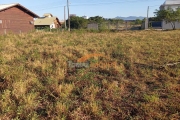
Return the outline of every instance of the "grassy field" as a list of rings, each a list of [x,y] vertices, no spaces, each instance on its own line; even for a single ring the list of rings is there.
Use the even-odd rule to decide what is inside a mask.
[[[70,33],[66,32],[41,32],[17,35],[0,35],[0,120],[6,120],[10,119],[19,120],[32,119],[37,120],[50,119],[59,120],[57,119],[68,120],[93,120],[97,119],[108,120],[118,120],[122,119],[129,120],[153,120],[176,120],[180,119],[180,64],[173,64],[180,62],[180,31],[138,31],[116,32],[89,32],[78,31]],[[84,56],[90,63],[90,67],[78,69],[68,67],[67,61],[71,61],[76,62]]]

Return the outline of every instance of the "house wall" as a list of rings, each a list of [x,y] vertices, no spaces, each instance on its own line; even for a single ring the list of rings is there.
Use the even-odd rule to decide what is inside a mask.
[[[152,28],[155,29],[159,29],[170,30],[174,28],[172,26],[171,23],[167,23],[164,21],[160,22],[162,23],[156,21],[149,21],[149,23]],[[180,29],[180,22],[175,22],[175,27],[176,29]],[[141,28],[142,29],[148,29],[145,27],[147,23],[145,22],[143,22]],[[154,22],[154,26],[152,23]],[[160,26],[160,24],[161,24],[161,25]],[[151,26],[151,25],[152,25],[153,26]]]
[[[167,8],[169,7],[174,10],[176,10],[179,6],[180,8],[180,5],[173,5],[171,6],[165,6],[165,9],[169,9]]]
[[[15,6],[15,7],[10,8],[6,10],[0,12],[0,34],[4,34],[5,32],[7,33],[11,32],[16,33],[25,32],[29,32],[29,31],[34,29],[34,25],[31,23],[29,22],[33,21],[34,18],[25,12],[23,11],[19,8]]]
[[[57,20],[57,18],[54,22],[55,26],[55,28],[60,28],[61,26]]]
[[[180,5],[164,5],[166,6],[161,6],[160,9],[163,10],[165,9],[166,11],[169,7],[170,8],[174,10],[176,10],[179,6],[180,8]]]

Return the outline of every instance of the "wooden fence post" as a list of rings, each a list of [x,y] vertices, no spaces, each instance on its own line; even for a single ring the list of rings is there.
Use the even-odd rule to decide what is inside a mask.
[[[116,28],[118,31],[119,27],[119,21],[117,21],[117,25]]]
[[[108,29],[110,29],[110,22],[108,22]]]

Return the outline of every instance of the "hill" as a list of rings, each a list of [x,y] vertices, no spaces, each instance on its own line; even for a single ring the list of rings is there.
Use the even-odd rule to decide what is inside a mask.
[[[142,20],[146,17],[138,16],[140,17],[134,16],[124,17],[118,16],[114,18],[118,19],[129,20],[134,20],[138,19]]]

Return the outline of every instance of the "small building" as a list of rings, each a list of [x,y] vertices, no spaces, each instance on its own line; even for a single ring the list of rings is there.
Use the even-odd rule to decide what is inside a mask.
[[[153,18],[149,18],[147,23],[147,19],[142,25],[142,29],[152,28],[154,29],[158,29],[169,30],[173,29],[172,23],[168,22],[164,20],[158,20],[157,22],[157,20]],[[165,0],[165,2],[158,8],[161,10],[167,10],[169,8],[174,10],[175,12],[176,10],[176,9],[180,7],[180,0]],[[175,21],[175,29],[180,29],[180,23],[179,21]]]
[[[70,14],[70,17],[76,17],[76,14]]]
[[[82,18],[86,19],[90,19],[89,18],[88,16],[82,16]]]
[[[9,32],[15,33],[28,32],[34,29],[34,24],[33,26],[34,18],[38,18],[39,16],[26,8],[18,3],[13,3],[15,4],[0,4],[0,34],[2,34],[11,33]]]
[[[49,13],[47,13],[42,16],[44,17],[37,18],[34,23],[35,28],[38,29],[42,29],[47,28],[52,29],[56,29],[61,27],[61,24],[58,18]]]
[[[180,0],[167,0],[160,6],[160,10],[168,10],[166,9],[170,8],[174,10],[176,10],[179,6],[180,8]]]

